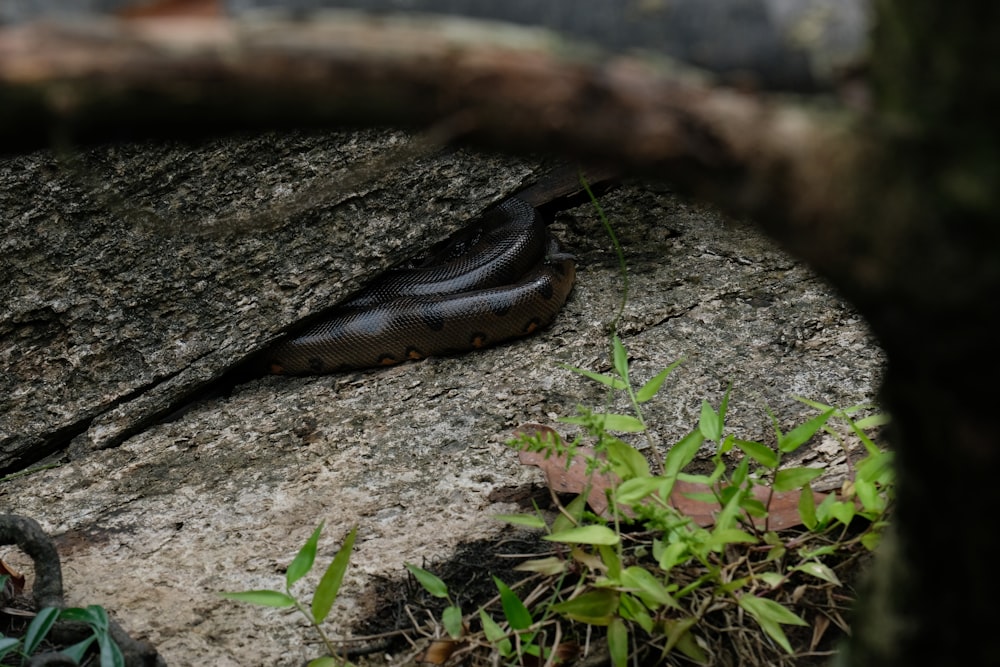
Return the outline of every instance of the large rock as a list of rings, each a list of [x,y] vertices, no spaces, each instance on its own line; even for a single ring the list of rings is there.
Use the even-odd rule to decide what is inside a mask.
[[[335,636],[374,608],[374,578],[403,576],[402,563],[443,560],[459,542],[502,535],[491,514],[515,508],[497,499],[517,496],[516,488],[538,483],[537,471],[522,469],[504,442],[521,422],[552,423],[581,404],[604,408],[609,400],[603,389],[561,368],[560,363],[606,370],[609,327],[621,302],[622,284],[614,254],[595,211],[588,205],[559,216],[553,230],[578,257],[577,288],[552,328],[535,337],[460,357],[438,358],[387,369],[311,378],[266,377],[241,384],[229,396],[203,400],[171,422],[156,421],[300,318],[335,301],[381,269],[446,236],[478,211],[530,180],[534,164],[456,151],[422,154],[403,134],[273,135],[199,145],[125,145],[88,151],[62,166],[50,152],[0,162],[0,213],[4,227],[0,327],[1,465],[11,472],[41,459],[62,464],[0,485],[5,510],[32,516],[59,538],[70,603],[99,603],[118,613],[129,633],[152,640],[170,664],[293,665],[320,653],[307,627],[292,615],[221,600],[218,591],[281,587],[284,568],[320,520],[327,522],[318,560],[325,565],[351,526],[359,526],[357,547],[332,623]],[[809,413],[793,394],[843,406],[871,400],[882,360],[859,318],[809,272],[745,227],[660,189],[632,185],[606,195],[601,203],[620,237],[629,269],[629,299],[618,325],[640,382],[680,356],[686,360],[645,414],[662,450],[695,425],[702,397],[717,405],[727,385],[734,383],[729,424],[743,438],[774,437],[765,408],[772,408],[786,427]],[[822,443],[808,455],[843,460],[836,450]]]

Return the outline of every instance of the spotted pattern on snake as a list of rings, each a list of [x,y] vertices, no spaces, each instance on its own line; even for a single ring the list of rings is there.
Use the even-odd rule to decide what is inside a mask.
[[[330,318],[278,344],[267,357],[267,368],[275,374],[304,375],[388,365],[431,356],[461,353],[532,333],[550,324],[569,296],[575,276],[575,263],[550,240],[543,220],[531,205],[516,197],[510,197],[482,216],[479,222],[452,238],[445,248],[423,266],[389,271],[343,303]]]

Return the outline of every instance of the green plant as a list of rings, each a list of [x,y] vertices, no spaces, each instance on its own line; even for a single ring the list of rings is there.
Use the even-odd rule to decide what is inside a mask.
[[[550,658],[551,651],[541,641],[545,635],[542,631],[547,622],[546,617],[536,621],[525,602],[508,586],[494,575],[493,579],[498,591],[498,596],[504,619],[498,622],[481,607],[474,613],[482,625],[482,635],[488,644],[496,648],[501,657],[512,660],[528,655],[543,660]],[[448,600],[449,604],[441,614],[441,623],[453,640],[465,639],[468,644],[475,644],[476,636],[470,634],[459,607],[452,602],[446,582],[430,572],[409,563],[405,565],[425,590],[433,596]],[[542,609],[548,617],[547,609]]]
[[[540,513],[500,517],[507,521],[547,531],[543,539],[564,545],[555,555],[526,562],[521,568],[553,577],[553,592],[546,611],[567,621],[606,628],[608,649],[614,665],[624,665],[639,646],[668,660],[675,651],[698,663],[711,663],[721,647],[717,637],[728,635],[744,661],[755,654],[761,662],[776,662],[771,642],[788,655],[795,653],[784,627],[806,625],[805,613],[825,628],[828,619],[846,627],[837,601],[845,594],[837,573],[877,544],[891,498],[891,454],[878,449],[866,431],[886,422],[882,415],[853,419],[862,406],[840,409],[801,399],[820,413],[785,433],[774,418],[774,446],[736,437],[724,426],[730,393],[727,389],[717,410],[703,401],[698,426],[671,448],[659,474],[653,474],[644,456],[614,433],[642,433],[647,427],[638,406],[653,398],[676,363],[635,390],[631,387],[626,351],[618,337],[612,338],[612,374],[571,369],[628,397],[635,414],[598,413],[581,408],[577,416],[561,420],[582,427],[593,444],[585,448],[582,436],[567,444],[551,437],[525,436],[510,444],[520,448],[542,451],[569,467],[577,456],[585,461],[587,470],[613,481],[604,488],[610,507],[605,517],[586,511],[586,489],[547,523]],[[867,451],[839,498],[831,493],[817,503],[810,483],[824,471],[815,467],[782,467],[783,459],[823,430],[847,446],[844,437],[830,425],[832,420],[842,421]],[[805,530],[779,532],[769,526],[769,513],[775,494],[798,493],[797,512]],[[716,444],[709,475],[684,472],[706,441]],[[680,499],[714,508],[710,525],[701,525],[675,506]],[[738,619],[744,614],[755,620],[769,641],[746,631]],[[727,466],[727,457],[736,449],[744,455],[734,467]],[[868,520],[863,531],[851,523],[856,516]],[[819,604],[824,595],[831,606]]]
[[[339,658],[333,643],[322,629],[322,623],[326,620],[339,592],[350,558],[357,531],[357,526],[349,532],[340,548],[322,576],[308,608],[292,593],[292,587],[311,570],[315,561],[319,538],[324,525],[322,521],[297,554],[286,570],[285,591],[259,590],[220,593],[222,597],[268,607],[279,608],[295,607],[316,630],[330,655],[309,661],[309,667],[329,667],[348,664],[346,660]]]
[[[795,644],[814,654],[830,623],[848,629],[841,612],[852,595],[841,576],[879,542],[892,496],[892,455],[876,446],[868,432],[888,421],[883,414],[855,418],[867,405],[841,409],[798,397],[818,413],[785,433],[773,414],[774,443],[768,444],[738,437],[725,426],[731,390],[726,391],[717,408],[703,400],[697,426],[659,458],[642,407],[656,396],[680,360],[634,387],[626,349],[616,334],[611,339],[611,372],[602,373],[569,366],[564,367],[608,388],[609,400],[620,392],[631,406],[627,414],[579,407],[577,415],[559,420],[580,427],[586,434],[566,443],[552,430],[522,436],[508,444],[521,449],[544,453],[550,471],[577,480],[579,495],[565,505],[553,494],[556,512],[553,519],[539,512],[496,517],[507,522],[544,531],[543,539],[558,545],[553,552],[524,562],[518,569],[533,573],[527,580],[509,586],[496,579],[499,596],[465,620],[478,619],[481,631],[471,632],[453,603],[441,619],[451,635],[473,645],[485,638],[501,659],[524,664],[530,657],[551,664],[560,660],[567,635],[590,638],[596,629],[603,629],[609,658],[616,667],[636,662],[718,663],[726,651],[744,664],[777,664],[798,660]],[[862,443],[865,453],[838,494],[816,495],[811,487],[823,469],[785,465],[785,460],[821,431],[836,439],[847,453],[854,441]],[[622,251],[598,203],[590,196],[618,255],[623,281],[622,301],[612,331],[628,299],[628,279]],[[686,472],[705,444],[714,446],[709,474]],[[433,594],[450,600],[445,582],[422,570],[418,580]],[[651,461],[624,439],[630,436],[646,437]],[[812,625],[812,635],[788,636],[788,628]],[[778,528],[791,513],[802,528]],[[790,508],[777,502],[793,498]],[[501,618],[491,612],[500,603]]]
[[[0,636],[0,662],[7,664],[8,657],[19,656],[21,663],[37,653],[57,621],[70,621],[81,622],[89,626],[92,630],[91,636],[68,647],[58,650],[81,664],[92,645],[96,642],[100,653],[100,667],[123,667],[125,663],[121,651],[110,635],[110,624],[108,616],[104,608],[97,605],[91,605],[85,608],[63,608],[47,607],[40,610],[30,623],[21,638],[6,637]]]

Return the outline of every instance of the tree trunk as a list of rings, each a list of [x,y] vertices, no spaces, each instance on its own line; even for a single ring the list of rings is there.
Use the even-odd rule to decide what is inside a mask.
[[[885,405],[893,414],[899,481],[894,543],[883,556],[872,578],[871,590],[860,606],[849,663],[856,665],[988,664],[997,660],[990,638],[1000,586],[992,564],[1000,533],[993,486],[1000,464],[997,430],[982,398],[1000,367],[995,352],[995,327],[1000,315],[1000,252],[998,158],[1000,147],[996,110],[1000,77],[986,63],[1000,62],[1000,7],[994,3],[943,3],[884,0],[879,3],[873,56],[875,93],[887,144],[871,173],[881,174],[879,199],[870,199],[882,227],[904,229],[893,245],[880,248],[880,260],[893,269],[890,280],[875,290],[864,291],[856,274],[837,281],[861,308],[886,350],[890,361],[883,390]]]

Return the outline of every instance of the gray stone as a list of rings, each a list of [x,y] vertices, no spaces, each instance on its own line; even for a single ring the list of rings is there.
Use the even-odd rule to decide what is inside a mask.
[[[587,205],[558,216],[553,230],[578,258],[577,288],[553,326],[535,337],[459,357],[437,358],[386,369],[310,378],[265,377],[195,405],[175,422],[155,423],[157,417],[303,316],[339,299],[378,271],[444,236],[476,212],[531,179],[532,163],[456,151],[413,153],[404,135],[369,132],[353,135],[272,135],[197,146],[127,145],[87,151],[70,170],[58,167],[48,152],[0,162],[4,299],[0,300],[4,465],[11,469],[51,451],[63,465],[2,483],[3,510],[33,517],[58,538],[70,604],[102,604],[116,612],[131,635],[150,639],[170,664],[295,665],[322,652],[296,615],[222,600],[219,591],[282,587],[284,569],[321,519],[327,522],[317,561],[325,566],[352,525],[359,527],[355,553],[329,626],[336,636],[373,610],[375,577],[403,577],[403,563],[446,559],[459,542],[500,537],[507,530],[490,515],[517,509],[501,493],[540,483],[537,470],[522,468],[505,442],[522,422],[554,423],[580,405],[621,411],[628,405],[559,365],[607,370],[609,330],[623,291],[615,256],[594,210]],[[793,394],[844,407],[872,400],[883,359],[859,317],[814,276],[748,227],[684,200],[664,188],[631,184],[607,194],[600,202],[621,240],[630,276],[629,299],[617,328],[630,352],[634,377],[640,383],[677,358],[686,359],[645,412],[661,452],[696,425],[702,398],[717,406],[729,382],[733,384],[729,425],[742,438],[774,439],[766,408],[787,428],[812,414]],[[834,462],[841,453],[822,441],[805,456]]]

